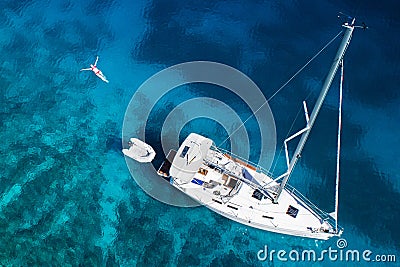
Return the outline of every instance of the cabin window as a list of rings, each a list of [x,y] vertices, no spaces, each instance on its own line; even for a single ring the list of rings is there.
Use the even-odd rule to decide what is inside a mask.
[[[181,154],[180,157],[183,158],[185,157],[190,147],[189,146],[185,146],[184,149],[183,149]]]

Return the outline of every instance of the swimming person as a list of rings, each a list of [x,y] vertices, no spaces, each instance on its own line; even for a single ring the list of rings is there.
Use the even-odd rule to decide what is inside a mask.
[[[81,69],[80,71],[84,71],[89,70],[93,71],[96,75],[98,77],[102,80],[107,83],[109,83],[109,82],[103,73],[97,68],[97,64],[99,57],[97,56],[95,63],[90,65],[90,68]]]

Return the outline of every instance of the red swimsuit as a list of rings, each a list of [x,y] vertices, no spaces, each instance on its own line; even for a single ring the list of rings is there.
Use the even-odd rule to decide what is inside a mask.
[[[92,71],[93,71],[96,73],[94,74],[99,74],[100,72],[100,70],[98,69],[96,70],[98,71],[94,71],[95,68],[96,69],[98,67],[94,66],[92,67]]]

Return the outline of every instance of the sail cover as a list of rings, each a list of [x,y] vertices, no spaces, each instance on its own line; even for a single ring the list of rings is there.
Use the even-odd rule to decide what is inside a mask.
[[[259,186],[260,186],[260,185],[256,179],[246,170],[248,169],[243,168],[242,170],[242,174],[245,179]]]

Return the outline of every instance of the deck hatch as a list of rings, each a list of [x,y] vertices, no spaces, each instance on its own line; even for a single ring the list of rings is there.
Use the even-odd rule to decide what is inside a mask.
[[[189,146],[185,146],[184,149],[183,149],[181,154],[180,157],[183,158],[185,157],[190,147]]]
[[[290,205],[289,205],[288,209],[286,213],[287,214],[294,218],[296,218],[299,210],[296,208]]]
[[[256,189],[256,191],[255,189],[252,195],[252,197],[258,199],[258,200],[262,200],[263,196],[264,196],[260,190]]]

